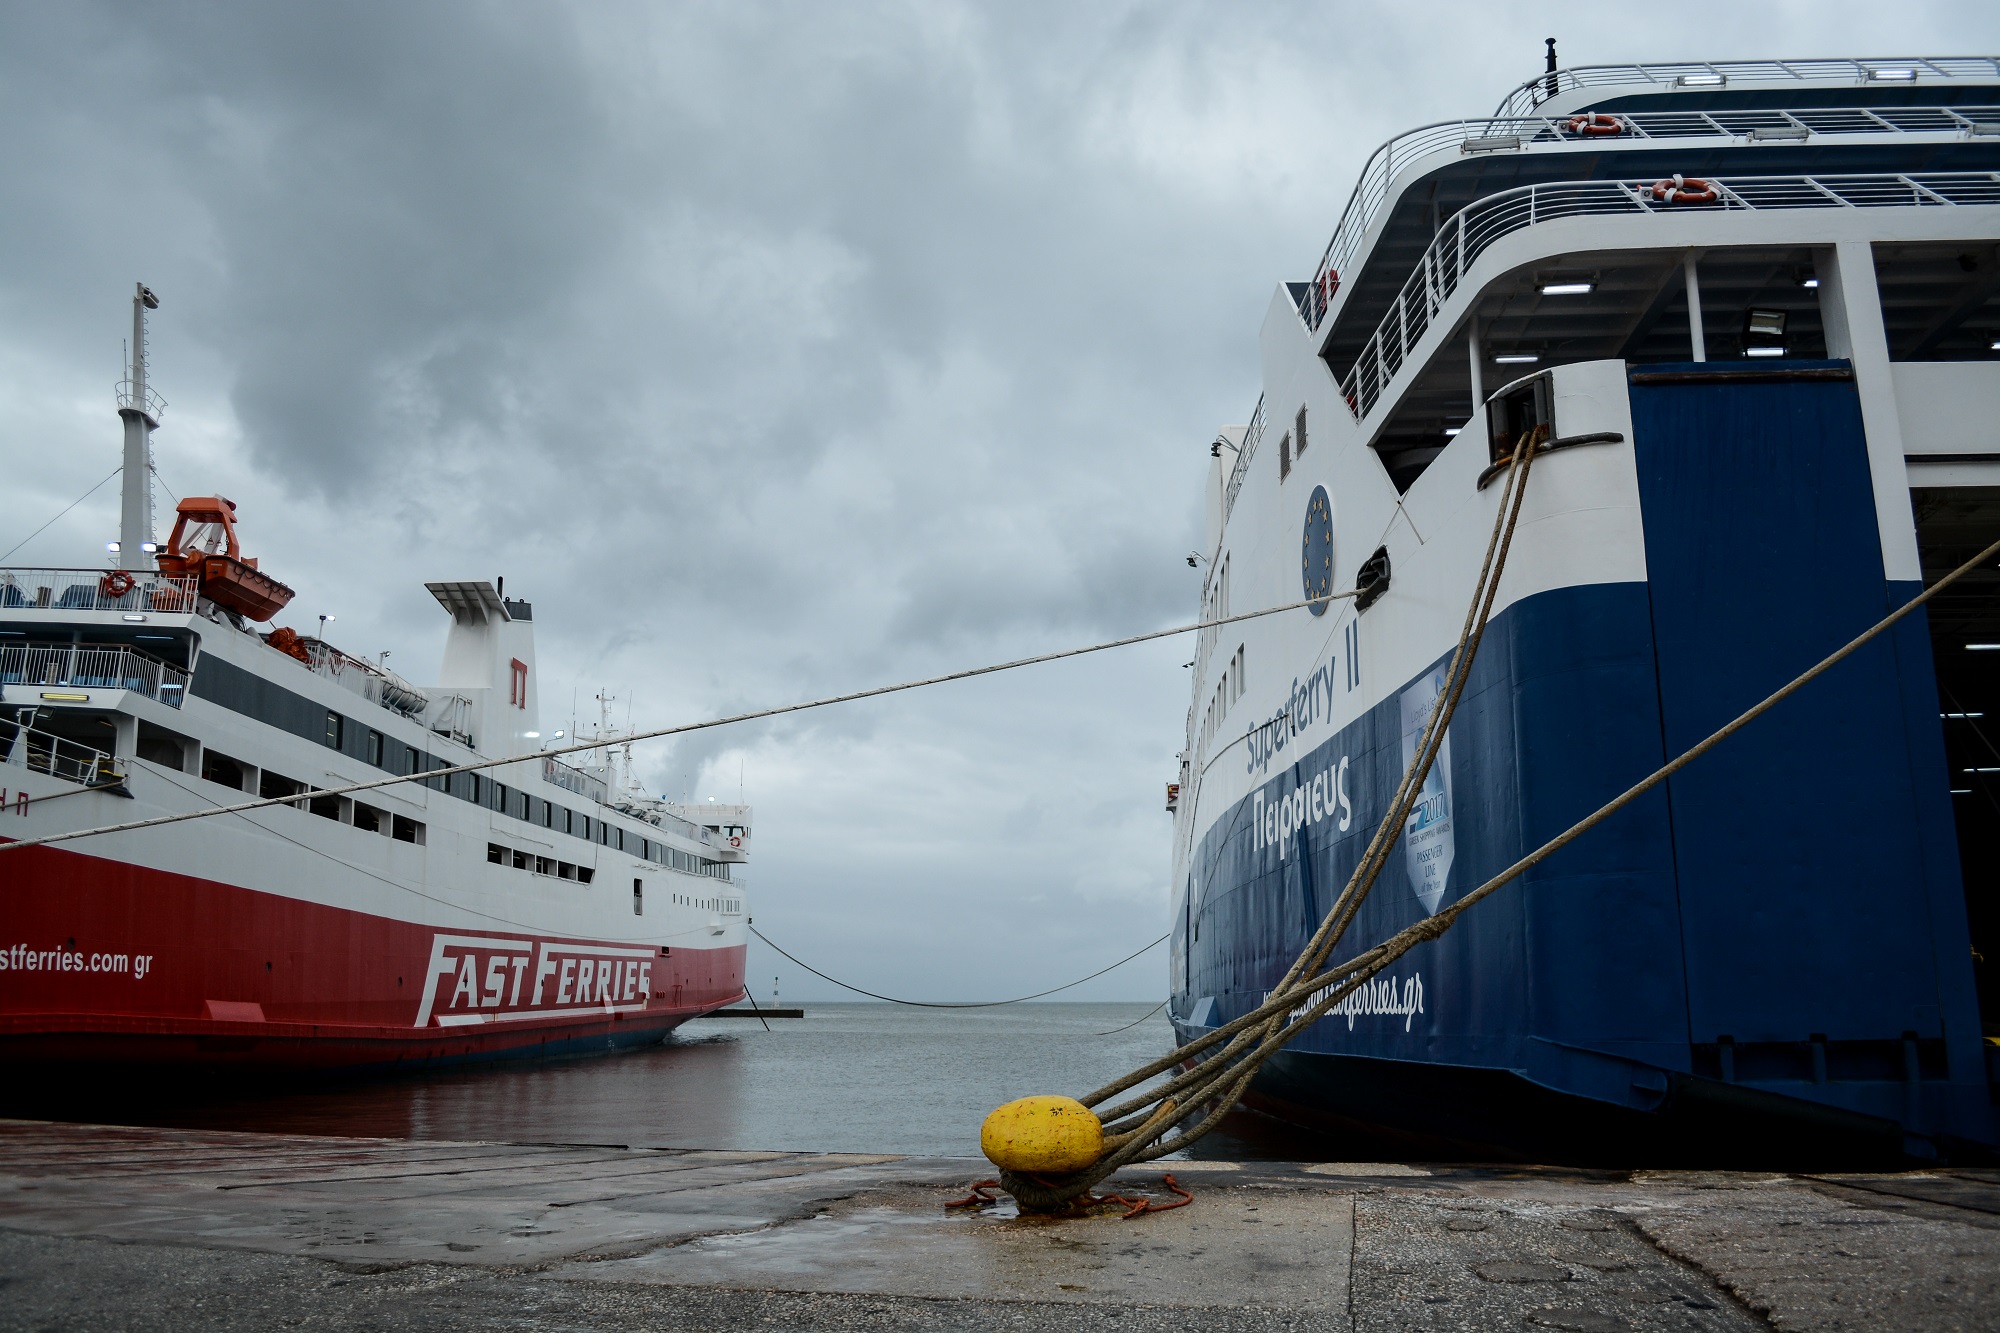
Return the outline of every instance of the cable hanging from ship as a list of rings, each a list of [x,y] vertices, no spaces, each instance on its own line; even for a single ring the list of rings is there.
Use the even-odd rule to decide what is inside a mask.
[[[973,668],[791,704],[627,734],[616,741],[621,745],[687,734],[1008,671],[1304,609],[1360,596],[1360,590],[1350,590],[1246,612]],[[194,809],[141,819],[0,842],[0,853],[51,844],[281,806],[296,807],[304,797],[297,793]],[[308,794],[317,797],[339,797],[413,783],[432,784],[456,775],[608,748],[605,740],[595,739],[558,747],[318,789]]]

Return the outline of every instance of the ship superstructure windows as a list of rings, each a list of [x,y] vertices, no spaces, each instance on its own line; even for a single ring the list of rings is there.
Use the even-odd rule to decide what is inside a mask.
[[[1292,435],[1288,432],[1281,437],[1279,453],[1279,475],[1281,481],[1289,477],[1292,467]]]
[[[1307,449],[1307,409],[1302,404],[1297,413],[1295,427],[1295,448],[1297,456],[1302,458]]]

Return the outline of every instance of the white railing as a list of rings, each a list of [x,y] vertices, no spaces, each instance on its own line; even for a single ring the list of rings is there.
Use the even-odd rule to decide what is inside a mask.
[[[161,419],[167,406],[166,401],[149,386],[141,387],[129,378],[118,382],[116,389],[118,408],[136,410],[151,418],[156,425]]]
[[[1900,84],[1935,79],[2000,79],[2000,57],[1932,57],[1928,58],[1826,59],[1699,62],[1586,66],[1560,70],[1525,81],[1506,96],[1495,111],[1496,118],[1527,113],[1561,91],[1600,86],[1645,85],[1664,90],[1725,86],[1730,83],[1843,82],[1858,84]]]
[[[85,744],[0,720],[0,763],[50,775],[84,786],[113,786],[125,778],[124,762]]]
[[[599,804],[604,804],[608,796],[608,786],[603,780],[573,767],[552,756],[543,756],[543,779],[563,789],[592,800]]]
[[[0,645],[0,683],[30,687],[43,686],[76,689],[119,689],[132,691],[177,709],[183,705],[190,672],[129,648],[65,644],[28,644]]]
[[[1265,401],[1260,397],[1237,453],[1227,484],[1225,493],[1224,518],[1226,522],[1243,484],[1249,464],[1261,439],[1265,426]]]
[[[1597,181],[1539,184],[1497,193],[1469,204],[1445,224],[1342,381],[1344,399],[1357,421],[1367,417],[1479,255],[1502,237],[1537,224],[1581,215],[1692,215],[1752,210],[2000,204],[2000,172],[1713,179],[1719,197],[1713,204],[1695,205],[1662,202],[1652,196],[1653,181]]]
[[[1378,147],[1367,161],[1301,303],[1300,314],[1309,328],[1317,329],[1327,314],[1342,277],[1351,275],[1370,228],[1388,199],[1391,184],[1413,161],[1448,148],[1464,154],[1517,151],[1533,147],[1624,144],[1663,139],[1736,139],[1781,142],[1824,136],[1864,134],[1967,134],[2000,130],[2000,107],[1880,107],[1663,111],[1617,114],[1617,134],[1588,134],[1570,128],[1570,118],[1521,114],[1441,122],[1409,131]]]
[[[0,570],[0,613],[11,610],[189,612],[194,610],[200,581],[194,576],[172,576],[144,571],[9,568]],[[111,592],[124,582],[119,576],[129,577],[132,586],[116,596]]]

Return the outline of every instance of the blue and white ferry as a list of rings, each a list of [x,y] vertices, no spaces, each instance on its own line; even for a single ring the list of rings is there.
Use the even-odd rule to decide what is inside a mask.
[[[1430,781],[1336,962],[1433,913],[1677,756],[2000,536],[2000,58],[1813,59],[1557,68],[1508,94],[1491,117],[1415,128],[1374,152],[1316,269],[1276,289],[1260,333],[1264,393],[1248,424],[1220,430],[1206,484],[1204,619],[1363,587],[1366,595],[1204,632],[1176,790],[1171,1017],[1186,1040],[1260,1005],[1340,892],[1386,808],[1439,692],[1504,489],[1491,472],[1525,430],[1544,435],[1490,626]],[[1994,1080],[2000,1013],[2000,571],[1976,573],[1681,773],[1501,891],[1320,1020],[1258,1075],[1250,1104],[1356,1145],[1441,1157],[1623,1163],[1965,1159],[1996,1151]]]

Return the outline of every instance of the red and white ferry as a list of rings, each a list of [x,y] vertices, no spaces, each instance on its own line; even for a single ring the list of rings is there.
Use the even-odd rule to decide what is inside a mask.
[[[595,769],[541,755],[532,605],[482,580],[427,583],[450,622],[438,684],[426,688],[288,627],[269,628],[293,594],[239,549],[235,505],[218,495],[181,500],[168,543],[153,542],[150,441],[165,405],[146,383],[144,321],[156,300],[142,285],[135,296],[132,376],[118,387],[126,441],[121,529],[110,569],[0,569],[0,839],[10,841],[262,797],[299,796],[295,804],[0,852],[0,1051],[13,1059],[340,1067],[391,1066],[597,1049],[657,1041],[683,1021],[744,996],[748,806],[678,806],[646,797],[619,767],[614,734]],[[498,767],[338,797],[324,791],[390,774],[417,774],[507,755],[529,756]]]

